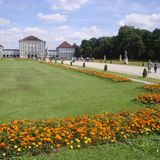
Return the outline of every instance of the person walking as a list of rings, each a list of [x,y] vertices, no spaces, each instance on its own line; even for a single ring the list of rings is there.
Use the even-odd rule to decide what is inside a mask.
[[[148,74],[151,73],[152,64],[150,59],[147,66],[148,68]]]
[[[158,63],[156,61],[154,64],[154,69],[155,73],[157,73],[158,65]]]

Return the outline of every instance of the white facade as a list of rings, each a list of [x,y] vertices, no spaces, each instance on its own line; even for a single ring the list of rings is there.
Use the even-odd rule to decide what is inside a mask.
[[[41,40],[36,37],[32,36],[29,36],[25,38],[24,39],[19,41],[20,59],[21,58],[41,58],[45,57],[46,52],[45,47],[46,49],[46,42]]]
[[[75,56],[75,48],[67,42],[66,41],[64,42],[55,49],[57,50],[50,50],[46,49],[46,42],[41,40],[36,37],[32,36],[29,36],[19,41],[19,49],[3,49],[3,47],[4,46],[0,45],[0,57],[8,58],[11,57],[29,58],[44,58],[46,57],[51,58],[55,58],[55,57],[59,58],[70,59]]]
[[[0,58],[10,58],[15,57],[13,58],[19,57],[19,50],[17,49],[4,49],[3,46],[0,45]]]
[[[19,50],[17,49],[3,49],[1,53],[1,57],[4,58],[14,58],[19,57]]]
[[[58,56],[59,58],[70,59],[75,56],[75,49],[72,45],[65,41],[66,42],[64,42],[59,46],[57,48]]]
[[[58,56],[58,51],[56,50],[48,50],[48,52],[47,57],[52,58],[50,57],[54,58]]]
[[[75,49],[73,48],[59,48],[58,51],[58,56],[61,57],[65,58],[66,59],[72,59],[70,58],[74,57]]]

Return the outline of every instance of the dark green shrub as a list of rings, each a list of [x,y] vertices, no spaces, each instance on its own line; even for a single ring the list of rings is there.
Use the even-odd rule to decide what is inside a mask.
[[[63,60],[61,60],[61,64],[63,64]]]
[[[70,63],[71,67],[72,65],[72,60]]]
[[[87,67],[85,66],[85,62],[83,62],[83,68]]]
[[[108,67],[106,63],[104,66],[104,71],[107,71],[108,69]]]
[[[146,78],[148,74],[147,71],[146,67],[143,71],[143,78]]]

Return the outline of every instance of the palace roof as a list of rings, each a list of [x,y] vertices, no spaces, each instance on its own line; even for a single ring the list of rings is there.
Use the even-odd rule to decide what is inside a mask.
[[[64,48],[73,48],[73,46],[66,41],[65,41],[55,49]]]
[[[42,41],[42,40],[36,37],[31,35],[31,36],[26,37],[23,39],[19,41]]]

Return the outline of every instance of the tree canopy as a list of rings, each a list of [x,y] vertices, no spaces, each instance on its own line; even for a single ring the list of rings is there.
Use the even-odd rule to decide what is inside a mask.
[[[88,40],[82,40],[81,44],[80,46],[76,46],[76,57],[80,57],[81,56],[86,57],[103,58],[105,54],[108,59],[114,59],[118,58],[121,54],[123,58],[125,54],[124,52],[127,51],[128,55],[129,58],[134,60],[151,59],[156,60],[160,60],[160,52],[159,54],[160,48],[160,29],[156,29],[152,32],[142,29],[138,29],[131,26],[124,26],[120,28],[117,36],[108,37],[92,38]]]

